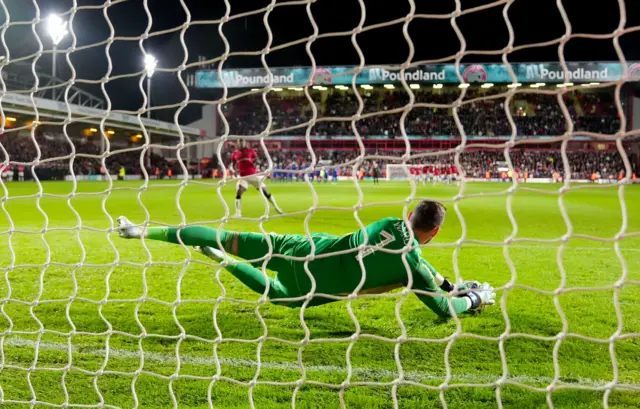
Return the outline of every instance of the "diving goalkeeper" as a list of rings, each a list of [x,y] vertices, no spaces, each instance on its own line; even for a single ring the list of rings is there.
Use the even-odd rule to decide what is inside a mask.
[[[432,201],[421,201],[409,216],[409,226],[400,218],[386,218],[366,226],[367,240],[362,230],[341,236],[314,233],[312,237],[288,234],[284,235],[235,232],[203,226],[191,226],[183,228],[149,227],[144,234],[147,239],[156,240],[196,247],[210,258],[218,262],[227,261],[225,269],[256,293],[264,294],[268,287],[267,297],[274,303],[298,308],[304,304],[304,300],[290,302],[277,299],[304,297],[311,291],[312,282],[304,268],[304,261],[287,259],[281,256],[295,257],[302,260],[311,253],[311,240],[315,247],[315,256],[307,265],[316,283],[315,294],[348,295],[358,287],[363,275],[362,262],[366,275],[359,294],[377,294],[408,285],[408,276],[401,250],[411,244],[412,248],[406,255],[406,260],[412,279],[412,289],[422,290],[430,294],[416,293],[417,297],[429,308],[441,317],[452,316],[447,298],[442,292],[458,291],[450,300],[456,314],[481,311],[485,306],[495,304],[495,294],[492,287],[487,283],[481,285],[474,281],[463,284],[456,289],[452,283],[442,276],[423,258],[417,244],[426,244],[436,236],[444,220],[446,210],[442,204]],[[247,260],[261,259],[270,252],[267,240],[271,240],[273,251],[266,267],[277,273],[275,280],[267,277],[258,268],[264,265],[262,261],[255,262],[252,266],[237,262],[229,255],[234,255]],[[143,230],[122,216],[117,219],[119,235],[124,238],[140,238]],[[314,306],[336,301],[319,295],[314,295],[307,305]],[[413,232],[413,242],[409,243],[410,238],[409,227]],[[218,245],[218,233],[222,247]],[[358,251],[366,243],[364,251]]]

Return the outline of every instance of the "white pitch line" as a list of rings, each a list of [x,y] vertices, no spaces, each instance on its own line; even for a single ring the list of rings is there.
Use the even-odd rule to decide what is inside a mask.
[[[510,249],[545,250],[557,250],[560,245],[527,245],[510,244],[506,247]],[[572,251],[603,251],[614,252],[613,244],[611,247],[575,247],[567,246],[564,250],[565,252]],[[503,250],[503,245],[486,245],[471,243],[464,243],[462,249],[490,249]],[[450,243],[445,244],[447,245],[440,245],[436,244],[424,247],[427,249],[454,249],[456,245],[449,245]],[[636,248],[621,248],[621,252],[640,252],[640,249]]]
[[[368,367],[352,367],[353,375],[361,376],[366,380],[386,378],[395,380],[398,376],[397,371]],[[455,374],[450,378],[455,382],[481,384],[479,383],[494,384],[500,375],[460,374]],[[508,380],[524,384],[540,384],[549,385],[554,378],[543,376],[509,375]],[[421,382],[430,381],[443,381],[445,376],[412,371],[404,371],[404,378],[411,381]],[[274,369],[286,371],[300,372],[301,368],[296,364],[288,362],[262,361],[260,365],[261,369]],[[257,368],[257,361],[239,358],[219,358],[218,360],[221,365],[244,368]],[[153,361],[161,363],[175,364],[177,360],[174,354],[167,354],[152,352],[144,352],[145,361]],[[305,365],[306,372],[320,372],[334,374],[347,371],[346,367],[330,365]],[[597,387],[601,387],[608,383],[604,380],[594,380],[587,378],[571,378],[570,380],[560,379],[561,383]],[[215,365],[215,360],[211,357],[180,355],[180,362],[195,365]],[[36,348],[36,341],[16,337],[7,337],[4,345],[21,348]],[[141,355],[137,352],[115,348],[110,348],[109,356],[120,359],[134,359],[138,362]],[[104,358],[106,350],[98,348],[83,348],[79,351],[77,346],[72,346],[72,352]],[[39,350],[68,351],[67,343],[39,342]],[[5,361],[7,356],[5,350]]]

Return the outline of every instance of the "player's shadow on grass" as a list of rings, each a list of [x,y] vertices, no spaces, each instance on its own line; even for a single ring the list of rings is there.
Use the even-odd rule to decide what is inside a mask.
[[[335,337],[350,337],[355,331],[355,325],[352,319],[350,318],[345,309],[341,314],[335,309],[329,313],[329,317],[320,313],[305,314],[305,323],[309,328],[314,337],[322,337],[326,336]]]

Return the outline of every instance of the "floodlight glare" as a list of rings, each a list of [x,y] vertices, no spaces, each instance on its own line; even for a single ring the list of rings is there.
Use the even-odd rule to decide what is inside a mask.
[[[63,21],[62,18],[56,15],[51,15],[47,20],[46,29],[48,34],[51,38],[55,47],[61,42],[61,40],[68,34],[68,30],[66,28],[66,22]]]
[[[158,63],[157,59],[152,55],[148,54],[146,54],[144,58],[144,60],[145,70],[148,77],[152,77],[154,73]]]

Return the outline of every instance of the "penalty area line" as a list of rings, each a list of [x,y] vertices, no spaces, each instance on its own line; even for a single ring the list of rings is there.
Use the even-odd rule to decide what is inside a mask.
[[[352,367],[352,374],[361,377],[365,380],[396,379],[399,372],[382,368],[364,367]],[[501,377],[497,375],[466,374],[453,374],[450,380],[459,383],[492,384]],[[553,381],[553,377],[543,376],[509,375],[508,380],[532,386],[542,384],[549,385]],[[444,381],[445,375],[438,375],[415,371],[404,371],[404,379],[417,382]],[[254,360],[239,358],[218,358],[219,365],[241,368],[257,368],[258,363]],[[302,372],[300,366],[290,362],[263,361],[259,364],[261,369],[269,369],[298,372]],[[180,354],[180,363],[198,366],[208,366],[215,365],[215,358]],[[144,361],[153,361],[159,363],[173,364],[178,363],[175,354],[167,354],[155,352],[144,352]],[[560,379],[561,384],[599,387],[606,385],[609,381],[584,378],[572,378],[570,379]],[[318,372],[330,374],[335,374],[348,371],[346,367],[334,365],[305,365],[306,372]],[[5,340],[4,345],[19,348],[36,348],[36,341],[9,335]],[[135,351],[110,347],[109,356],[118,359],[131,359],[139,361],[141,355]],[[80,355],[104,358],[106,350],[99,348],[87,348],[72,344],[72,352]],[[38,351],[68,351],[68,344],[42,341],[39,345]],[[8,354],[4,351],[5,361]]]

